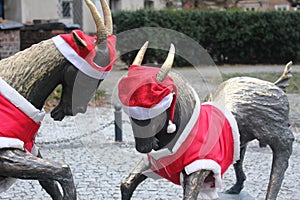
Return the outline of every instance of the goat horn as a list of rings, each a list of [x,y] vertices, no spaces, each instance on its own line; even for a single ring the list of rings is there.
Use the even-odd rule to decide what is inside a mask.
[[[164,81],[164,80],[168,74],[172,67],[174,59],[175,53],[175,48],[173,44],[171,44],[169,52],[167,57],[164,63],[160,69],[160,70],[157,75],[156,78],[158,82],[160,82]]]
[[[143,60],[144,55],[147,49],[148,45],[148,43],[150,42],[146,41],[137,54],[137,55],[134,60],[132,64],[133,65],[141,65],[141,64]]]
[[[110,9],[108,3],[107,5],[107,0],[100,0],[103,12],[104,19],[104,23],[106,27],[107,34],[110,34],[110,36],[113,32],[113,28],[112,17]]]
[[[85,0],[86,3],[89,8],[93,18],[96,25],[97,33],[97,40],[96,45],[98,44],[105,39],[106,39],[107,35],[105,27],[102,19],[96,7],[93,2],[90,1],[92,0]],[[102,0],[101,1],[102,3]]]

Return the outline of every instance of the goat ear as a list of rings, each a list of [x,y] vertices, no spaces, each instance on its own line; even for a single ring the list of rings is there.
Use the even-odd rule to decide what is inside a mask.
[[[72,31],[72,35],[73,39],[77,45],[83,47],[87,47],[87,46],[86,42],[79,37],[75,31]]]

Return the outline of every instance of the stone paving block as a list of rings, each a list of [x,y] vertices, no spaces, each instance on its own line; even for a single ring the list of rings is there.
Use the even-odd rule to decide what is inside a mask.
[[[37,142],[45,159],[69,164],[73,173],[79,200],[112,200],[121,198],[119,187],[121,180],[127,176],[130,171],[143,156],[137,152],[134,147],[134,140],[132,135],[128,117],[123,114],[123,136],[124,142],[120,143],[114,142],[114,128],[112,124],[114,110],[111,108],[93,108],[89,107],[87,113],[83,115],[78,115],[73,118],[68,118],[62,122],[53,122],[48,113],[37,137]],[[250,194],[256,200],[264,199],[266,194],[267,187],[271,165],[272,155],[270,147],[262,148],[257,147],[259,142],[255,141],[250,143],[246,153],[244,165],[244,170],[247,176],[245,184],[244,192]],[[296,141],[293,146],[293,153],[290,160],[281,189],[278,196],[278,200],[300,200],[300,195],[299,191],[300,185],[300,130],[298,126],[291,127],[295,133]],[[165,180],[156,180],[148,179],[138,187],[133,196],[132,200],[139,200],[143,199],[156,200],[178,200],[182,199],[182,188]],[[0,199],[9,200],[51,200],[49,196],[41,187],[37,181],[30,181],[20,180],[7,191],[0,194]],[[235,183],[235,179],[233,167],[230,167],[228,171],[224,174],[223,187],[220,192],[230,188]],[[299,119],[299,115],[295,114],[295,109],[300,110],[300,106],[291,108],[293,119]],[[291,100],[296,101],[300,99],[299,95]],[[300,104],[293,103],[292,106]]]
[[[253,197],[249,194],[246,192],[242,191],[240,194],[236,195],[221,193],[219,193],[219,199],[222,200],[255,200],[254,197]]]

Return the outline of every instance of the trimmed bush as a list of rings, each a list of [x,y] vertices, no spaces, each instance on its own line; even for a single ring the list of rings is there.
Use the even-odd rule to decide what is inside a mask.
[[[114,13],[113,17],[116,33],[141,27],[160,27],[170,29],[185,34],[198,42],[205,49],[209,52],[214,61],[219,63],[242,64],[254,64],[258,63],[265,64],[281,64],[290,61],[299,62],[300,58],[300,12],[274,12],[276,11],[262,12],[222,11],[181,10],[183,11],[165,10],[140,10],[136,11],[122,11]],[[149,61],[157,60],[164,60],[166,54],[162,54],[160,50],[152,50],[146,54]],[[135,52],[123,55],[122,60],[128,63],[132,61]],[[177,67],[190,64],[179,57],[176,61]]]

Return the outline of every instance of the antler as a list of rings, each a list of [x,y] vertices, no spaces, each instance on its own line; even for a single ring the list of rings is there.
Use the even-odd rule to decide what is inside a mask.
[[[146,41],[139,51],[134,60],[132,64],[133,65],[141,65],[142,61],[143,61],[144,55],[147,49],[148,45],[148,43],[150,42]]]
[[[175,53],[175,48],[173,44],[171,44],[169,52],[167,57],[165,61],[157,75],[156,78],[158,82],[162,82],[166,77],[171,69],[173,64]],[[133,65],[141,65],[141,64],[143,60],[144,55],[147,49],[149,41],[148,43],[148,41],[144,43],[144,44],[139,51],[132,64]]]
[[[106,27],[107,34],[112,34],[113,32],[113,25],[111,12],[106,0],[100,0],[103,12],[104,19],[104,23]]]
[[[85,0],[86,3],[89,8],[95,22],[97,31],[97,38],[96,45],[100,43],[101,41],[105,40],[108,34],[112,34],[113,29],[112,22],[112,18],[110,10],[106,0],[100,0],[103,11],[105,23],[103,21],[96,7],[92,1],[90,0]],[[106,24],[106,28],[105,26]]]
[[[173,64],[175,53],[175,48],[173,44],[171,44],[169,52],[167,57],[159,72],[158,73],[156,78],[158,82],[162,82],[166,77],[171,69]]]

